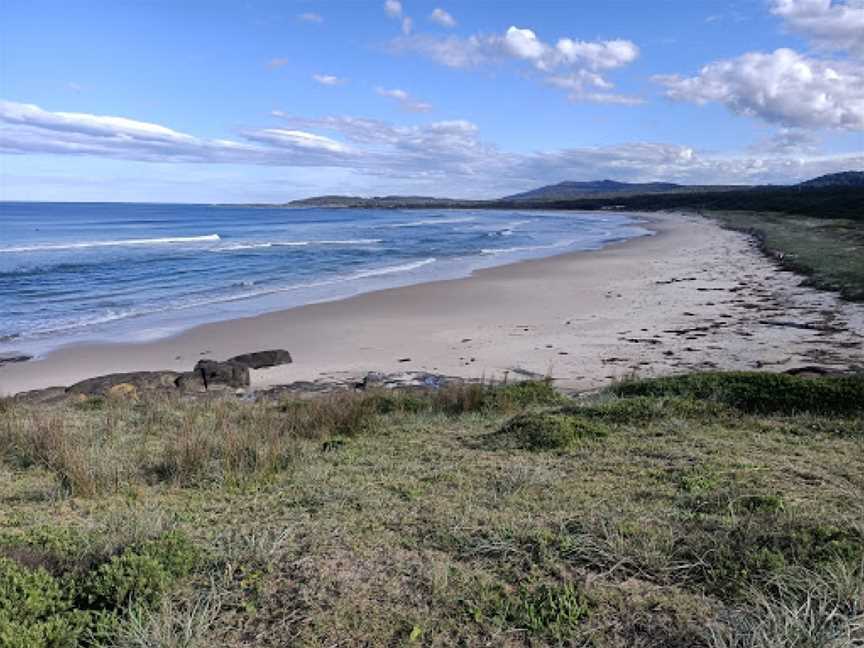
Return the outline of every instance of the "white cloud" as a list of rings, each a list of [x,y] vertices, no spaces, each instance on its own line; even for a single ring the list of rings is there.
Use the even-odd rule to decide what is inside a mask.
[[[809,39],[817,46],[826,49],[847,51],[858,57],[864,57],[864,0],[847,0],[843,2],[828,0],[772,0],[771,12],[782,18],[791,29],[802,34]]]
[[[622,67],[639,57],[639,49],[633,42],[621,39],[601,41],[581,41],[562,37],[554,46],[540,40],[532,29],[510,26],[503,35],[474,35],[467,38],[453,37],[439,38],[428,36],[398,39],[391,44],[396,51],[413,51],[451,67],[464,68],[499,62],[508,59],[528,61],[539,70],[544,71],[573,66],[598,70]]]
[[[684,78],[678,75],[657,76],[653,79],[667,87],[666,95],[673,99],[701,104],[712,102],[720,103],[739,114],[760,118],[768,122],[790,127],[823,128],[854,130],[864,130],[864,70],[847,62],[822,60],[807,57],[789,49],[779,49],[771,53],[751,52],[734,59],[719,61],[705,65],[695,77]]]
[[[347,83],[347,79],[338,77],[333,75],[317,74],[313,74],[312,77],[316,82],[322,85],[330,86],[334,86],[341,85]]]
[[[645,102],[642,98],[608,92],[614,86],[598,74],[585,70],[579,70],[568,75],[550,75],[544,78],[546,83],[569,91],[569,99],[574,102],[587,101],[587,102],[626,105],[638,105]]]
[[[607,92],[614,86],[599,73],[624,66],[639,58],[639,48],[629,40],[582,41],[562,37],[553,45],[540,40],[533,30],[512,26],[502,35],[473,35],[467,38],[420,35],[395,39],[390,45],[395,52],[415,52],[452,68],[470,68],[513,60],[530,64],[547,83],[570,90],[570,99],[574,101],[599,101],[634,105],[643,102],[639,99]]]
[[[429,19],[441,26],[448,28],[452,28],[456,26],[456,21],[450,13],[440,8],[436,8],[430,13]]]
[[[306,12],[304,13],[298,14],[297,18],[301,21],[311,23],[315,23],[319,24],[324,21],[323,17],[319,14],[314,12]]]
[[[620,67],[632,62],[638,58],[639,50],[637,46],[630,41],[620,39],[595,42],[575,41],[568,38],[562,38],[557,43],[554,56],[570,64],[584,64],[593,69],[610,69]]]
[[[429,112],[432,108],[431,104],[417,100],[410,95],[407,91],[400,89],[385,89],[381,87],[376,87],[376,93],[381,96],[390,98],[399,102],[403,109],[413,112]]]
[[[349,149],[332,140],[296,131],[273,132],[252,130],[241,133],[246,142],[223,139],[203,139],[156,124],[122,117],[64,112],[49,112],[35,105],[0,100],[0,150],[14,154],[40,153],[47,154],[90,155],[99,157],[160,162],[239,163],[312,166],[326,162],[332,163],[336,154],[345,157]]]
[[[398,18],[402,16],[403,9],[400,0],[385,0],[384,5],[384,9],[388,16],[392,18]]]
[[[272,58],[267,63],[267,67],[271,69],[278,69],[285,66],[289,63],[289,60],[285,58]]]
[[[340,153],[349,151],[348,147],[337,141],[327,137],[297,130],[273,129],[250,130],[245,134],[249,139],[279,147],[284,146],[315,150]]]
[[[47,112],[35,105],[4,101],[0,101],[0,120],[6,123],[60,132],[75,132],[95,136],[110,137],[119,135],[144,141],[192,142],[195,138],[157,124],[120,117],[95,115],[84,113],[62,112]]]
[[[751,151],[755,153],[765,153],[785,155],[814,154],[821,139],[813,133],[805,130],[790,128],[781,128],[775,133],[752,146]]]
[[[12,154],[88,155],[103,158],[165,163],[226,164],[251,164],[275,167],[329,167],[342,169],[364,179],[368,192],[374,193],[385,187],[403,192],[472,197],[498,196],[565,179],[584,180],[608,177],[628,181],[666,180],[687,183],[743,183],[788,182],[846,169],[864,168],[864,153],[824,156],[801,153],[790,155],[755,153],[740,155],[708,154],[683,145],[639,142],[600,147],[574,147],[528,153],[511,153],[481,139],[477,125],[460,119],[407,126],[354,117],[299,118],[273,113],[284,122],[284,127],[251,129],[239,132],[240,141],[200,138],[157,124],[120,117],[48,111],[32,105],[0,101],[0,150]]]
[[[407,16],[402,19],[401,27],[403,34],[408,35],[412,34],[413,28],[413,19]]]

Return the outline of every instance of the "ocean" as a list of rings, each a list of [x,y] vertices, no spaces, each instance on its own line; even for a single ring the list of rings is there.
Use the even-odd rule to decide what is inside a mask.
[[[649,234],[634,215],[614,212],[580,213],[507,210],[413,210],[297,209],[199,205],[87,203],[5,203],[0,203],[0,353],[18,352],[36,354],[73,342],[147,340],[174,334],[192,325],[250,315],[387,288],[469,275],[472,271],[516,261],[602,247],[609,242]]]

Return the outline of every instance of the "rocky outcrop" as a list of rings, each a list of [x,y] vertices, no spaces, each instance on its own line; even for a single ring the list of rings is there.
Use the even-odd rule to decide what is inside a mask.
[[[250,386],[250,378],[249,367],[232,361],[200,360],[195,366],[193,373],[199,374],[205,388],[209,390],[212,386],[221,386],[237,388],[242,388]]]
[[[191,396],[211,393],[218,394],[237,390],[241,395],[246,393],[250,385],[250,369],[261,369],[291,363],[292,359],[288,350],[276,349],[245,354],[223,361],[205,359],[199,361],[190,372],[167,371],[148,371],[117,373],[94,377],[76,383],[68,387],[55,387],[21,393],[15,396],[16,400],[36,404],[52,404],[71,398],[81,399],[95,397],[117,400],[137,400],[145,395],[162,392]],[[7,356],[0,356],[5,361],[10,361]]]
[[[81,381],[70,386],[66,389],[67,393],[73,395],[78,394],[86,396],[106,396],[112,388],[118,385],[125,384],[133,386],[137,392],[172,391],[176,388],[176,381],[180,374],[173,371],[144,371],[140,372],[118,373],[95,377]]]
[[[228,359],[227,362],[241,365],[251,369],[262,369],[292,363],[293,361],[289,352],[282,349],[268,350],[244,354],[239,355]]]

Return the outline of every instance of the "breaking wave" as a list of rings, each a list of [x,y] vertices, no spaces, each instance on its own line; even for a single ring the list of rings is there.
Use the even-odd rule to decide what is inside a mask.
[[[187,237],[173,237],[142,239],[134,239],[99,241],[91,241],[61,244],[38,244],[23,246],[0,248],[0,253],[47,251],[57,251],[103,247],[149,245],[186,244],[212,242],[221,240],[218,234]]]

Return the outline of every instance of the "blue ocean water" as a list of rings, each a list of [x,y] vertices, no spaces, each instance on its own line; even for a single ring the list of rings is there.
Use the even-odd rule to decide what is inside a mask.
[[[56,203],[6,203],[0,203],[0,351],[42,352],[64,344],[86,340],[143,340],[172,334],[194,324],[254,314],[391,287],[467,275],[476,269],[576,250],[597,249],[607,242],[647,234],[633,215],[607,212],[593,213],[539,212],[531,211],[294,209],[204,205]]]

